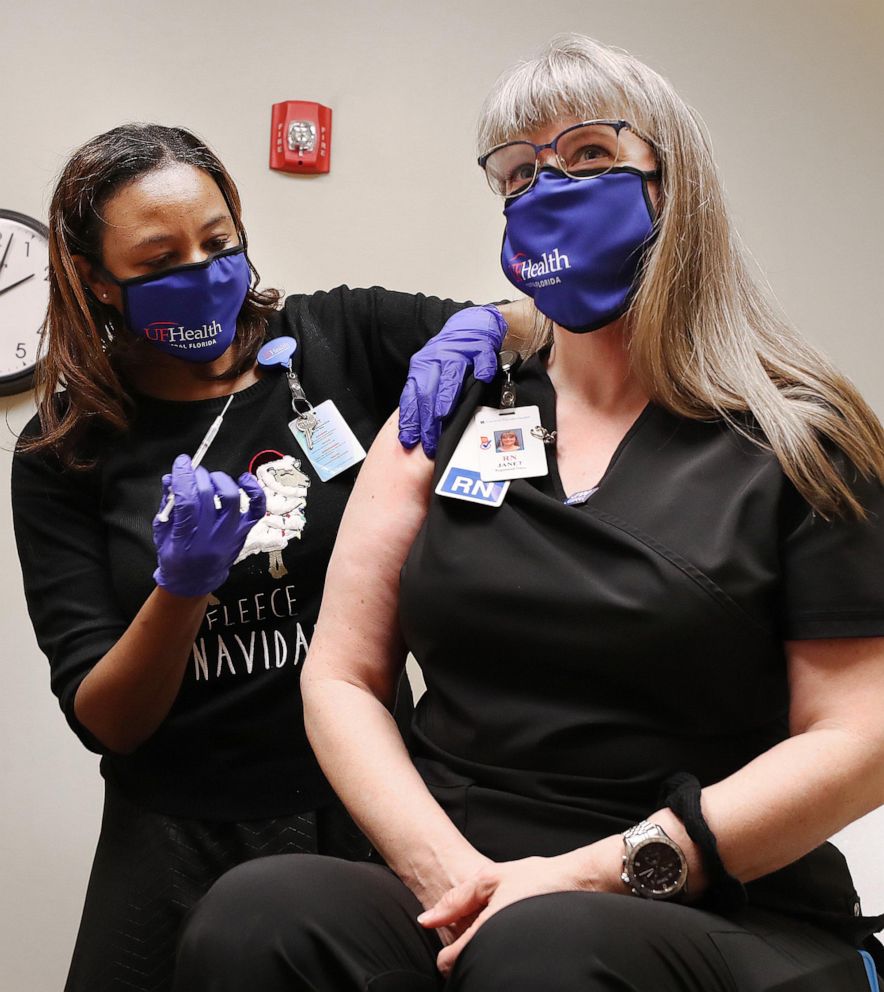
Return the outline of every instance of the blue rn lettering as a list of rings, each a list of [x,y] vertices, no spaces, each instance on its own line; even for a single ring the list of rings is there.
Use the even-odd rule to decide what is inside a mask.
[[[441,488],[441,492],[460,495],[481,502],[497,502],[500,497],[503,483],[494,481],[488,482],[483,482],[478,472],[468,469],[450,468]]]
[[[484,482],[479,479],[473,485],[471,495],[475,497],[491,500],[495,499],[495,492],[496,484],[493,482]]]
[[[452,492],[460,492],[469,496],[473,484],[472,480],[465,476],[459,475],[454,478],[453,482],[446,486]]]

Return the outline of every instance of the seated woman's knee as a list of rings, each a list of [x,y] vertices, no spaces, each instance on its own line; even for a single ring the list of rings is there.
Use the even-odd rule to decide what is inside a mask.
[[[480,928],[461,954],[452,974],[451,987],[456,992],[492,992],[496,989],[514,991],[554,987],[551,977],[558,969],[557,963],[564,958],[572,960],[578,951],[583,958],[594,958],[592,928],[586,917],[604,919],[604,908],[596,914],[594,903],[606,903],[608,897],[602,894],[559,892],[524,899],[507,907],[494,915]]]

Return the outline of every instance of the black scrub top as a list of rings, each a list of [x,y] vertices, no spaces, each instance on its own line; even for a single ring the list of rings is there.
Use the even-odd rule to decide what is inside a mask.
[[[495,859],[560,853],[623,829],[659,808],[662,782],[678,770],[694,773],[704,785],[721,780],[788,735],[788,686],[783,642],[787,639],[884,635],[884,530],[878,522],[884,503],[882,486],[858,479],[854,488],[871,515],[868,521],[826,522],[810,511],[771,455],[722,423],[684,420],[650,404],[620,443],[595,493],[584,505],[566,506],[553,446],[547,447],[548,476],[512,482],[503,505],[496,509],[435,495],[402,572],[400,614],[405,638],[425,674],[427,690],[415,713],[413,748],[417,764],[434,794],[474,844]],[[813,870],[838,884],[800,900],[839,917],[857,914],[856,894],[839,854],[826,844]],[[555,393],[540,355],[526,362],[518,376],[518,406],[537,404],[543,426],[555,431]],[[472,385],[440,444],[434,489],[477,405],[498,406],[500,386]]]
[[[49,659],[53,689],[73,729],[89,748],[102,753],[101,773],[130,803],[171,816],[225,822],[261,820],[319,808],[334,798],[305,735],[300,689],[301,670],[317,619],[330,554],[359,465],[323,483],[294,437],[291,392],[279,367],[229,398],[173,401],[133,393],[129,431],[121,438],[87,434],[96,465],[87,471],[66,471],[50,453],[15,453],[12,486],[16,538],[30,615],[41,647]],[[173,706],[151,736],[128,755],[109,751],[77,720],[74,698],[84,678],[121,637],[152,592],[157,558],[150,525],[160,499],[160,480],[179,453],[196,451],[209,426],[224,408],[228,411],[206,457],[205,466],[237,478],[245,471],[255,471],[268,498],[267,517],[254,526],[240,558],[210,598]],[[289,336],[298,341],[292,364],[311,403],[332,400],[366,450],[396,405],[412,354],[464,304],[424,296],[342,286],[331,291],[289,296],[269,322],[268,337]],[[37,416],[24,431],[31,438],[40,432]]]

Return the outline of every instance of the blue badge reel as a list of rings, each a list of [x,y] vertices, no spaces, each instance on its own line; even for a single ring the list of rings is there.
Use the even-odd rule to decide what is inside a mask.
[[[291,360],[297,349],[298,345],[296,339],[287,336],[273,339],[262,346],[257,355],[257,362],[264,367],[272,367],[279,366],[291,369]]]

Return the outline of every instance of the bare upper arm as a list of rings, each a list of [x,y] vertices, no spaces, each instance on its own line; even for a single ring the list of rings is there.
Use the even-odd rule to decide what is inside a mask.
[[[405,655],[399,632],[398,617],[399,571],[428,510],[433,464],[418,447],[406,452],[399,443],[396,413],[386,423],[370,449],[344,514],[328,570],[318,623],[303,674],[304,684],[316,679],[337,678],[363,685],[387,701],[393,693]]]

